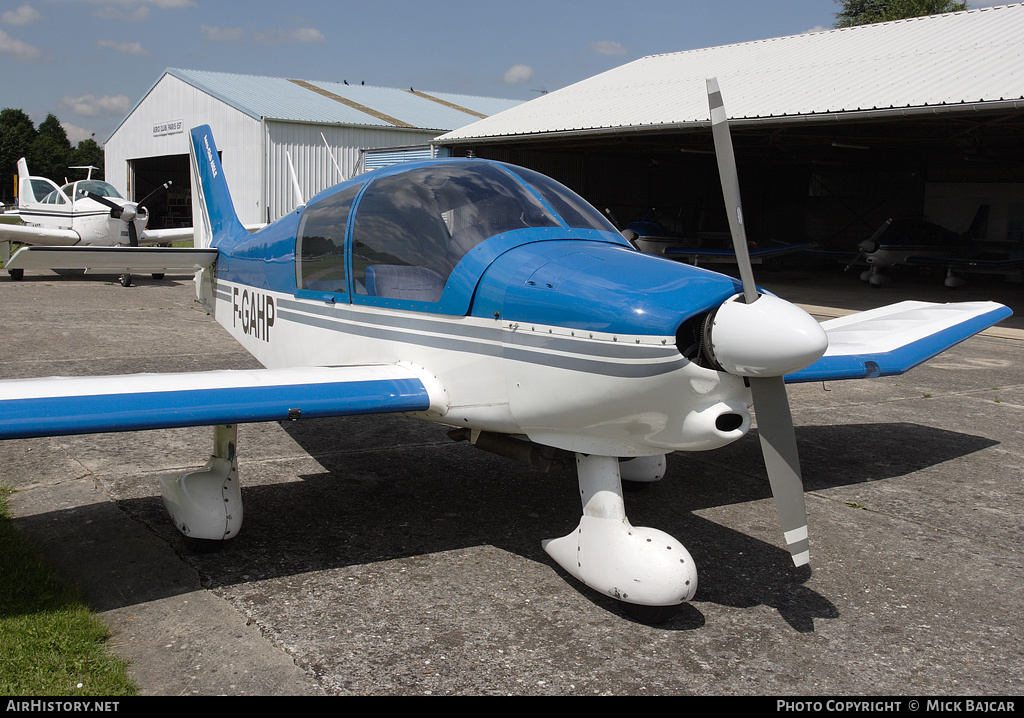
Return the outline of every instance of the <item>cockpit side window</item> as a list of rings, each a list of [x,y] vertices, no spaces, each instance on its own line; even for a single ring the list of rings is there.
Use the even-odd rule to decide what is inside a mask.
[[[453,162],[431,165],[393,176],[374,180],[360,200],[353,227],[352,271],[355,293],[361,295],[431,302],[439,301],[449,275],[465,254],[487,238],[507,231],[532,227],[558,227],[558,223],[534,196],[498,168],[483,162]]]
[[[39,202],[46,204],[65,204],[68,200],[60,190],[52,189],[51,185],[41,180],[36,180],[32,179],[32,190],[36,197],[43,197]]]
[[[345,245],[347,225],[352,204],[362,185],[354,185],[305,208],[300,221],[296,237],[296,281],[299,289],[343,293],[347,291],[346,280]]]

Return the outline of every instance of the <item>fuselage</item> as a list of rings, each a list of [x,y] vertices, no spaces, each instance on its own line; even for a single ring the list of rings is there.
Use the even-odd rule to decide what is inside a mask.
[[[133,207],[108,183],[95,180],[86,180],[70,183],[60,187],[45,178],[28,178],[33,184],[34,195],[23,190],[21,195],[28,196],[19,203],[19,212],[23,225],[55,230],[72,230],[78,237],[52,238],[45,243],[59,245],[72,245],[79,244],[103,246],[128,245],[131,240],[126,220],[112,215],[112,208],[85,195],[86,191],[98,194],[114,204]],[[135,224],[137,233],[142,233],[149,218],[143,208],[131,221]]]
[[[437,217],[423,216],[434,200],[421,197],[418,205],[392,198],[399,188],[385,185],[390,173],[373,173],[324,193],[291,215],[257,233],[217,243],[220,254],[207,305],[220,323],[266,367],[402,363],[418,367],[446,393],[443,423],[524,436],[537,442],[576,452],[631,456],[716,448],[742,436],[750,426],[749,391],[741,378],[699,365],[693,350],[701,318],[739,291],[737,281],[723,275],[638,252],[598,215],[564,218],[580,208],[555,210],[558,199],[539,197],[544,216],[519,227],[524,212],[501,209],[506,223],[467,210],[449,207],[437,207]],[[425,168],[422,185],[471,184],[474,162],[449,165],[454,175],[442,178]],[[363,231],[368,226],[376,237],[387,234],[394,246],[366,246]],[[512,170],[500,169],[494,180],[533,188]],[[320,221],[342,203],[346,203],[344,224]],[[453,251],[452,247],[471,227],[481,237]],[[509,195],[482,198],[481,204],[508,204]],[[398,279],[399,289],[385,290],[385,282]],[[388,195],[372,193],[378,181]],[[410,216],[394,220],[406,207]]]

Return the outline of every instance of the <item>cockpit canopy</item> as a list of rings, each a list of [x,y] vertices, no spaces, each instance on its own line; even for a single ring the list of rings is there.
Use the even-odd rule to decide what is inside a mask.
[[[69,183],[57,189],[55,184],[44,178],[30,178],[31,190],[35,196],[43,198],[39,202],[43,204],[54,205],[63,205],[74,199],[84,198],[89,193],[104,197],[124,199],[110,183],[98,180],[87,180]]]
[[[85,180],[67,184],[62,187],[63,192],[70,197],[74,191],[78,193],[77,198],[84,196],[89,193],[104,197],[119,199],[123,199],[119,192],[109,183],[99,180]]]
[[[615,228],[590,205],[563,186],[534,171],[488,162],[468,160],[435,163],[353,184],[306,207],[299,224],[296,243],[298,288],[330,292],[347,292],[347,271],[351,271],[351,285],[356,295],[437,303],[453,270],[470,250],[491,237],[515,230],[568,228],[616,233]],[[351,243],[351,263],[348,267],[345,260],[346,241]]]

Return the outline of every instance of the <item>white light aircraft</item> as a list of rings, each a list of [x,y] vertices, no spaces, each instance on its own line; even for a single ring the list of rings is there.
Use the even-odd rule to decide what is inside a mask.
[[[786,543],[797,566],[809,562],[807,515],[786,383],[897,375],[1011,314],[996,303],[931,304],[906,302],[820,324],[798,307],[756,288],[748,258],[729,127],[716,80],[707,81],[714,135],[741,279],[643,253],[631,246],[600,213],[565,187],[531,170],[481,159],[448,159],[406,163],[357,176],[310,199],[306,205],[253,235],[237,219],[209,126],[191,129],[193,180],[202,198],[196,208],[197,298],[226,330],[265,366],[259,370],[0,381],[0,438],[11,438],[212,425],[213,453],[205,467],[162,480],[164,502],[178,530],[193,538],[220,541],[236,537],[243,521],[236,446],[237,423],[390,412],[450,425],[480,448],[496,447],[505,454],[558,451],[575,457],[582,507],[580,523],[570,534],[542,542],[551,558],[582,583],[619,601],[639,621],[662,622],[696,593],[698,572],[682,543],[658,529],[632,526],[625,513],[621,480],[658,481],[668,452],[712,450],[739,439],[751,428],[753,411]],[[158,262],[161,249],[124,248],[112,261]],[[111,256],[70,247],[101,267]]]
[[[166,183],[139,202],[128,201],[109,183],[91,178],[92,168],[72,168],[90,170],[86,179],[59,186],[48,178],[30,175],[26,161],[23,157],[18,163],[19,184],[18,209],[22,224],[0,224],[0,255],[13,280],[22,279],[25,268],[79,269],[83,267],[49,267],[45,261],[46,253],[38,254],[30,259],[32,251],[27,252],[12,263],[11,242],[41,247],[64,246],[135,246],[193,239],[192,228],[155,230],[145,229],[150,216],[144,204],[157,192],[171,185]],[[122,275],[122,284],[130,284],[130,275]]]

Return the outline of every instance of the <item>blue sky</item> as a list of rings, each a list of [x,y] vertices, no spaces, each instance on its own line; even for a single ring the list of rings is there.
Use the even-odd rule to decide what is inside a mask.
[[[92,135],[101,144],[168,67],[357,83],[527,100],[647,55],[783,36],[832,27],[838,6],[834,0],[535,0],[435,0],[431,2],[400,0],[248,0],[241,2],[202,0],[0,0],[0,107],[23,109],[39,124],[49,112],[61,119],[73,144]],[[970,8],[999,4],[982,0],[968,0]]]

